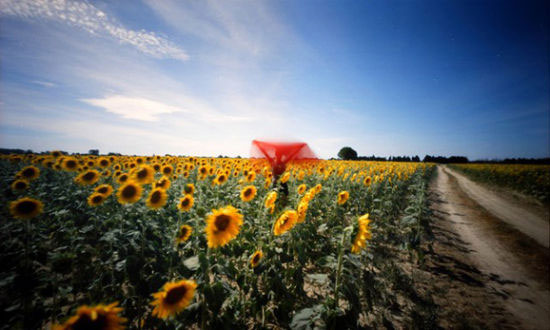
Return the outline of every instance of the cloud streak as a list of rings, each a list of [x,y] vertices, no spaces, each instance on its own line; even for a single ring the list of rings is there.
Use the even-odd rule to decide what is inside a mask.
[[[172,42],[152,32],[141,30],[137,31],[125,28],[124,26],[91,4],[67,0],[0,0],[0,14],[6,16],[14,16],[27,19],[39,19],[52,20],[80,28],[94,35],[112,38],[123,44],[130,45],[147,55],[157,58],[170,58],[183,61],[189,58],[186,52]]]
[[[144,121],[157,121],[160,114],[168,114],[181,111],[179,108],[159,102],[143,98],[135,98],[117,95],[115,96],[111,96],[99,99],[83,99],[82,101],[95,106],[103,108],[107,111],[121,116],[122,117],[128,119],[132,119]]]

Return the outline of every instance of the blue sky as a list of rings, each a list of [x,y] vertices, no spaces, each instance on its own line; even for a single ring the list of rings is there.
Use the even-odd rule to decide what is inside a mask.
[[[545,2],[459,1],[198,1],[152,0],[134,1],[0,0],[0,147],[85,152],[91,148],[128,154],[248,155],[252,139],[305,140],[320,157],[334,157],[342,146],[352,146],[361,155],[465,155],[471,158],[549,157],[549,7]]]

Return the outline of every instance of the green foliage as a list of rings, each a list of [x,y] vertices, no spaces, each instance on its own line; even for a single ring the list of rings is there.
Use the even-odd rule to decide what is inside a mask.
[[[350,147],[346,147],[348,146],[341,148],[339,152],[338,151],[338,156],[340,159],[347,160],[352,160],[357,159],[357,152],[353,149]]]

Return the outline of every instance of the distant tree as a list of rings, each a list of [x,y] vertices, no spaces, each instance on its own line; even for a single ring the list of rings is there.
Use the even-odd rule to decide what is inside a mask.
[[[420,159],[418,155],[417,155],[413,157],[412,156],[412,161],[415,162],[420,162]]]
[[[91,155],[95,155],[98,156],[99,154],[99,150],[97,149],[90,149],[88,153]]]
[[[344,147],[338,152],[338,156],[340,159],[347,160],[353,160],[357,159],[357,152],[353,149],[350,147],[346,147],[348,146]]]

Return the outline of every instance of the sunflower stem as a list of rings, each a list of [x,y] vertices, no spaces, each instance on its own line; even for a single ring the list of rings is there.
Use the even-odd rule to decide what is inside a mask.
[[[206,320],[207,316],[206,303],[206,296],[203,290],[202,298],[201,319],[201,328],[202,330],[206,329]],[[205,284],[210,283],[209,269],[210,267],[209,263],[210,259],[210,248],[207,248],[206,258],[207,266],[205,267],[204,274],[204,282]]]
[[[30,220],[26,218],[25,223],[25,271],[27,274],[30,273],[30,259],[29,255],[30,235]],[[29,296],[29,292],[25,292],[24,299],[24,323],[25,327],[30,326],[29,318],[30,302]]]
[[[334,296],[334,309],[336,310],[338,306],[339,297],[340,281],[343,263],[344,245],[346,237],[347,232],[345,229],[342,234],[342,238],[340,243],[337,267],[336,279],[335,283]]]

